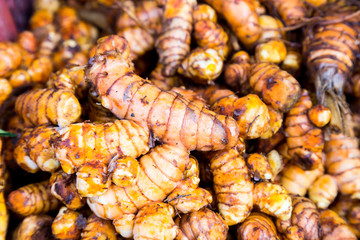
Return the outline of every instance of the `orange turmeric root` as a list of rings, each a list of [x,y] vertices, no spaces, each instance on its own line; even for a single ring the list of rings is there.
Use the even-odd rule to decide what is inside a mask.
[[[127,63],[120,54],[114,55],[96,55],[87,69],[87,76],[96,88],[98,93],[101,98],[103,106],[109,109],[119,118],[132,120],[144,127],[150,127],[155,138],[165,143],[184,146],[190,150],[217,150],[236,145],[238,138],[238,128],[234,119],[228,116],[218,115],[211,111],[190,105],[186,99],[170,91],[162,91],[149,82],[141,78],[132,72]]]

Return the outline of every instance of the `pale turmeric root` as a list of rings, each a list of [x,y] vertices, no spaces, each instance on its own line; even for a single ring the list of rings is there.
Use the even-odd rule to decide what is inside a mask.
[[[118,120],[114,122],[101,124],[83,123],[73,124],[59,130],[60,137],[56,143],[56,157],[60,162],[61,166],[65,173],[71,174],[76,172],[77,176],[76,186],[80,194],[88,197],[102,194],[109,186],[111,182],[108,176],[108,167],[110,160],[114,157],[128,156],[136,158],[145,153],[149,150],[149,134],[147,130],[142,128],[138,125],[131,121],[125,120]]]
[[[144,127],[150,127],[155,138],[166,144],[181,145],[190,150],[217,150],[233,146],[237,143],[238,135],[238,128],[234,119],[227,116],[218,115],[213,112],[206,109],[200,109],[195,106],[190,105],[187,100],[172,92],[162,91],[147,81],[134,74],[128,66],[128,63],[119,55],[96,55],[87,69],[87,76],[96,88],[98,93],[101,98],[103,106],[109,109],[119,118],[132,120]],[[101,76],[106,73],[106,77]]]
[[[327,174],[325,174],[317,179],[310,188],[309,191],[309,198],[316,204],[319,209],[326,209],[335,199],[337,195],[338,191],[337,180],[336,182],[335,178]]]
[[[333,211],[328,209],[321,212],[320,217],[320,221],[322,233],[322,239],[326,240],[339,239],[340,236],[342,238],[340,239],[352,240],[356,240],[357,238],[353,232],[351,230],[348,224],[340,217]]]
[[[169,240],[175,239],[179,232],[179,227],[174,223],[173,217],[175,214],[174,210],[169,204],[156,202],[155,203],[151,203],[141,208],[137,214],[135,218],[134,225],[134,240],[156,240],[160,239]]]
[[[207,208],[191,213],[184,215],[180,217],[176,218],[175,223],[180,227],[180,231],[176,239],[181,240],[195,240],[204,238],[207,239],[226,239],[228,231],[228,227],[221,216]]]
[[[320,165],[320,168],[313,170],[304,170],[298,166],[296,165],[291,164],[287,164],[284,169],[281,173],[280,184],[291,194],[303,196],[307,193],[308,189],[309,189],[316,179],[324,173],[324,167]]]
[[[356,138],[347,137],[341,134],[339,135],[331,134],[329,141],[325,142],[325,146],[324,150],[326,154],[326,159],[325,164],[328,174],[332,175],[336,179],[340,192],[344,195],[349,195],[353,198],[358,199],[360,198],[360,152],[358,146],[358,142]]]

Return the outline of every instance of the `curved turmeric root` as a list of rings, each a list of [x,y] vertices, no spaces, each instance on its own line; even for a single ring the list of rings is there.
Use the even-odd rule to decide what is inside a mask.
[[[250,47],[256,42],[260,35],[259,21],[257,14],[255,10],[255,6],[253,2],[248,0],[232,1],[234,0],[206,0],[205,2],[212,6],[216,11],[224,15],[225,18],[238,38],[246,47]]]
[[[139,209],[152,202],[159,201],[163,201],[178,185],[183,183],[185,170],[189,167],[190,162],[189,158],[189,154],[187,150],[165,144],[154,148],[147,154],[140,158],[140,168],[139,175],[135,183],[126,187],[119,187],[115,185],[111,185],[105,193],[99,196],[88,198],[88,204],[94,213],[103,218],[114,220],[114,224],[117,230],[122,236],[127,238],[133,236],[133,225],[135,216]],[[118,202],[122,203],[120,206]]]
[[[260,211],[275,217],[282,220],[286,220],[290,219],[293,208],[292,205],[291,198],[284,187],[280,186],[280,185],[267,182],[259,182],[255,184],[254,191],[254,206],[258,207]]]
[[[250,74],[250,57],[247,52],[243,51],[238,51],[240,52],[235,53],[232,58],[231,60],[231,64],[225,66],[224,70],[224,74],[225,82],[235,91],[239,91],[240,94],[243,95],[250,93],[250,89],[251,89],[249,82],[248,82]]]
[[[331,114],[330,129],[335,133],[341,133],[347,136],[352,136],[352,130],[350,126],[349,119],[350,111],[344,99],[343,90],[344,85],[347,79],[351,77],[356,60],[356,56],[360,53],[357,44],[357,36],[358,32],[355,27],[358,21],[358,18],[351,18],[346,21],[342,21],[335,23],[331,23],[332,21],[354,13],[352,12],[345,12],[336,16],[327,16],[320,22],[308,27],[305,36],[307,36],[303,42],[303,49],[308,71],[312,73],[311,76],[316,88],[318,102],[330,108]],[[327,14],[334,14],[330,11],[326,11]]]
[[[62,202],[66,207],[72,210],[76,210],[83,207],[86,203],[86,199],[79,195],[78,191],[77,191],[75,182],[76,178],[74,175],[70,175],[65,173],[61,170],[60,171],[53,173],[50,178],[49,183],[51,190],[52,195]]]
[[[333,211],[328,209],[321,212],[320,217],[320,221],[322,232],[322,239],[325,240],[339,239],[340,236],[342,238],[340,239],[352,240],[356,240],[357,238],[353,232],[351,230],[348,224],[340,217]]]
[[[165,76],[174,76],[181,62],[190,51],[190,43],[193,20],[192,13],[196,3],[196,0],[165,0],[165,5],[162,22],[163,22],[163,28],[161,33],[156,40],[155,46],[159,55],[159,63],[163,64],[162,74]]]
[[[213,88],[208,88],[205,93],[205,97],[208,101],[211,106],[210,109],[217,113],[233,117],[237,122],[239,129],[239,137],[246,139],[252,139],[257,138],[261,136],[269,129],[270,125],[270,118],[267,106],[264,104],[258,96],[253,94],[249,94],[241,98],[237,97],[235,93],[229,90],[224,90]]]
[[[35,126],[44,124],[48,125],[53,124],[62,127],[66,126],[77,121],[80,116],[81,112],[81,107],[79,102],[74,95],[70,92],[62,90],[48,89],[39,89],[35,90],[32,90],[21,95],[17,99],[15,105],[15,110],[18,115],[23,118],[26,125]]]
[[[145,153],[149,150],[149,133],[138,125],[131,121],[125,120],[118,120],[111,123],[97,124],[87,123],[73,124],[59,130],[60,137],[56,143],[56,158],[60,161],[61,166],[65,173],[71,174],[76,172],[77,176],[77,188],[80,194],[87,197],[94,196],[101,194],[110,186],[110,178],[108,178],[108,165],[110,161],[115,155],[122,156],[128,156],[136,158]]]
[[[226,239],[228,231],[228,227],[221,216],[207,208],[191,213],[184,215],[180,217],[176,218],[175,223],[179,226],[180,230],[179,234],[176,239],[181,240],[186,240],[209,239]]]
[[[54,127],[50,126],[41,126],[31,129],[26,129],[21,137],[17,142],[14,152],[14,158],[18,165],[23,169],[31,173],[35,173],[40,169],[43,171],[52,172],[56,171],[60,166],[59,162],[55,156],[55,151],[52,144],[59,135]]]
[[[325,164],[328,174],[332,175],[336,179],[340,192],[345,195],[351,195],[352,198],[360,199],[360,152],[358,147],[358,143],[356,138],[347,137],[341,134],[338,135],[332,134],[329,141],[325,142],[325,146],[324,150],[326,154],[326,159]]]
[[[263,99],[265,103],[270,105],[276,110],[282,112],[286,112],[290,110],[298,100],[301,95],[301,89],[300,85],[297,80],[288,73],[280,69],[277,65],[265,63],[258,64],[254,64],[251,68],[250,79],[249,78],[251,88]]]
[[[280,238],[277,234],[276,228],[273,222],[270,217],[269,217],[265,214],[256,212],[252,212],[250,216],[246,218],[246,219],[237,229],[237,239],[240,240],[264,239],[279,240]]]
[[[232,149],[224,150],[217,153],[211,158],[210,167],[213,175],[214,185],[214,189],[218,205],[219,212],[224,218],[227,225],[234,225],[243,221],[248,217],[252,209],[253,203],[253,193],[254,185],[251,181],[245,161],[238,151]]]
[[[140,209],[135,218],[134,227],[134,240],[144,240],[142,239],[152,240],[165,239],[170,240],[175,239],[179,232],[179,227],[174,223],[173,219],[173,215],[175,215],[174,209],[169,205],[165,203],[150,203]]]
[[[338,191],[338,187],[335,178],[329,175],[325,174],[317,179],[310,188],[309,191],[309,198],[316,204],[319,209],[326,209],[335,199],[337,195]]]
[[[119,118],[133,120],[144,127],[150,127],[155,138],[167,144],[180,145],[184,146],[190,150],[217,150],[233,146],[237,143],[238,135],[238,128],[234,119],[230,117],[215,114],[215,113],[206,109],[200,109],[188,103],[188,101],[180,96],[170,91],[162,91],[149,82],[141,78],[132,72],[127,63],[120,55],[97,55],[88,67],[87,76],[95,86],[101,98],[103,106],[109,109]],[[102,76],[106,73],[106,77]]]
[[[20,240],[26,240],[47,239],[51,239],[52,235],[51,230],[51,225],[53,221],[53,218],[47,215],[33,215],[27,217],[23,220],[15,231],[13,238],[13,239]]]
[[[81,233],[85,226],[86,222],[86,218],[82,216],[83,215],[77,212],[66,208],[67,207],[62,207],[59,211],[53,222],[51,227],[52,229],[52,233],[55,238],[61,240],[61,239],[66,240],[75,240],[80,238]]]
[[[58,200],[51,194],[49,185],[48,181],[38,183],[30,184],[13,191],[9,194],[7,202],[8,202],[8,207],[13,211],[18,214],[22,216],[27,216],[35,214],[42,214],[56,209],[59,205]]]
[[[298,166],[296,165],[291,164],[287,164],[284,169],[281,173],[280,184],[291,194],[303,196],[307,193],[308,190],[316,179],[324,173],[324,168],[325,167],[321,166],[317,169],[313,170],[304,170]]]
[[[309,94],[306,90],[303,90],[301,98],[298,101],[288,113],[285,122],[285,132],[287,136],[287,143],[289,147],[289,151],[288,152],[295,164],[299,164],[303,168],[307,170],[313,170],[318,168],[322,163],[322,152],[324,145],[324,139],[323,135],[322,130],[314,126],[311,122],[307,114],[308,110],[312,107],[312,103]]]
[[[275,9],[282,19],[287,26],[290,26],[298,24],[302,22],[305,17],[307,17],[307,10],[302,0],[297,0],[288,1],[284,0],[261,0],[262,3],[269,6],[270,9]]]
[[[100,218],[93,214],[87,220],[86,225],[82,233],[81,234],[81,240],[100,240],[104,239],[111,240],[116,240],[118,239],[114,228],[110,221],[106,221],[106,220]]]
[[[294,196],[296,197],[292,197],[292,204],[293,208],[292,212],[291,217],[288,221],[281,221],[279,218],[277,221],[278,230],[288,235],[292,232],[291,228],[295,226],[300,229],[303,233],[305,238],[303,239],[315,240],[321,238],[321,230],[319,218],[319,213],[317,209],[315,204],[307,198]]]

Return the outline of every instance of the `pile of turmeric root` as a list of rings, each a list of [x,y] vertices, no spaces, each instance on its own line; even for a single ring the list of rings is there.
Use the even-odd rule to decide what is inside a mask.
[[[0,239],[29,240],[55,239],[68,240],[132,239],[137,240],[245,240],[262,239],[285,240],[357,240],[360,236],[360,121],[360,4],[355,0],[137,0],[35,0],[28,30],[20,33],[16,40],[0,43]]]

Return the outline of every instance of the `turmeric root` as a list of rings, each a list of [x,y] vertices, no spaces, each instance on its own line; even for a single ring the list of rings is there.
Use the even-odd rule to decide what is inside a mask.
[[[10,83],[7,79],[3,78],[0,78],[0,106],[6,101],[12,92],[13,89]]]
[[[62,207],[59,211],[53,222],[51,227],[53,236],[57,239],[71,240],[75,240],[80,238],[81,233],[84,228],[86,224],[86,218],[82,216],[83,215],[77,212],[66,208],[67,207]]]
[[[110,221],[107,221],[103,219],[97,217],[93,213],[87,220],[86,225],[82,233],[81,234],[81,240],[100,240],[104,239],[111,240],[117,240],[116,232],[113,226]]]
[[[27,217],[23,220],[15,231],[13,238],[13,239],[18,240],[28,240],[47,239],[51,239],[52,236],[51,231],[51,226],[53,219],[53,218],[47,215],[33,215]]]
[[[314,126],[309,119],[307,114],[308,110],[312,107],[312,103],[309,94],[306,90],[303,90],[301,98],[298,101],[289,112],[285,120],[285,132],[287,136],[287,143],[289,147],[289,151],[288,152],[296,164],[307,170],[313,170],[318,168],[322,163],[322,152],[324,145],[324,140],[322,130]]]
[[[291,198],[284,187],[280,186],[280,185],[267,182],[257,182],[254,187],[254,206],[258,207],[260,211],[275,217],[282,220],[286,220],[290,219],[292,211],[292,205]]]
[[[300,230],[301,229],[304,235],[304,239],[308,239],[315,240],[321,238],[321,230],[319,218],[319,213],[314,203],[310,200],[304,197],[300,197],[294,196],[296,197],[292,197],[292,205],[293,209],[292,211],[291,218],[287,221],[281,221],[279,218],[277,221],[278,230],[284,233],[288,232],[287,235],[291,234],[292,229],[288,230],[293,226],[297,226]]]
[[[94,213],[103,218],[112,220],[117,230],[122,236],[127,238],[133,236],[133,226],[135,215],[140,208],[152,202],[164,200],[183,180],[185,171],[189,166],[190,162],[189,157],[189,153],[185,149],[165,144],[154,148],[147,154],[140,158],[140,168],[139,175],[135,184],[130,185],[126,187],[119,187],[115,185],[111,185],[105,193],[99,196],[88,198],[88,204]],[[119,206],[118,202],[124,203]]]
[[[165,76],[174,76],[182,61],[190,51],[190,42],[193,20],[192,13],[196,3],[194,0],[166,0],[162,21],[163,23],[163,27],[162,31],[156,40],[155,46],[159,55],[159,63],[163,64],[162,74]]]
[[[87,76],[95,86],[101,98],[103,106],[109,109],[118,117],[124,119],[130,119],[145,127],[150,126],[155,138],[165,143],[184,146],[190,150],[217,150],[233,146],[237,143],[238,131],[235,120],[230,117],[215,114],[215,113],[206,109],[199,109],[195,106],[190,105],[185,99],[172,92],[162,91],[153,85],[134,74],[120,55],[97,55],[88,68]],[[106,72],[107,77],[99,77]],[[126,97],[118,97],[122,95]]]
[[[325,167],[321,166],[317,169],[313,170],[304,170],[299,167],[299,166],[291,164],[287,164],[281,174],[280,183],[290,194],[305,196],[308,190],[316,179],[321,176],[324,172],[324,168]]]
[[[356,138],[347,137],[341,134],[337,135],[331,134],[329,141],[325,142],[325,146],[324,150],[326,154],[326,159],[325,164],[328,174],[332,175],[336,179],[340,192],[344,195],[349,195],[353,198],[359,199],[360,197],[360,152],[358,147],[358,143]]]
[[[214,189],[218,205],[219,212],[224,218],[227,225],[234,225],[243,221],[248,217],[252,209],[253,203],[253,193],[254,185],[249,176],[245,161],[238,151],[232,149],[220,151],[213,156],[210,162],[210,166],[214,179]]]
[[[60,137],[56,144],[56,158],[60,161],[61,166],[65,173],[71,174],[76,172],[77,176],[77,189],[82,196],[95,196],[103,193],[110,186],[110,179],[107,175],[109,161],[117,154],[119,157],[124,156],[128,156],[136,158],[145,153],[149,150],[149,135],[148,131],[131,121],[125,120],[118,120],[111,123],[97,124],[87,123],[73,124],[59,130]]]
[[[317,179],[310,188],[309,191],[309,198],[316,204],[318,208],[322,209],[326,209],[334,200],[338,192],[338,189],[336,180],[332,176],[325,174]]]
[[[323,127],[328,124],[331,118],[331,110],[326,107],[320,104],[317,105],[312,107],[308,112],[308,116],[310,120],[315,126],[319,127]]]
[[[333,211],[328,209],[321,212],[320,217],[320,221],[322,233],[322,239],[327,240],[335,239],[339,239],[339,237],[342,239],[355,240],[357,239],[355,235],[351,230],[347,223]]]
[[[19,96],[16,101],[15,106],[15,110],[18,115],[23,118],[26,125],[35,126],[39,125],[44,124],[48,125],[53,124],[63,127],[68,125],[77,121],[80,116],[81,112],[81,107],[79,102],[74,95],[70,92],[62,90],[48,89],[37,89],[25,93]]]
[[[197,186],[200,180],[199,178],[194,176],[186,179],[179,183],[177,188],[174,189],[165,201],[171,205],[175,208],[183,213],[189,213],[193,212],[198,211],[205,206],[210,204],[212,201],[212,195],[206,190]]]
[[[190,79],[195,82],[203,84],[210,84],[217,78],[218,78],[221,73],[223,66],[223,60],[221,56],[216,49],[208,48],[204,49],[198,48],[192,51],[183,61],[178,69],[178,73]]]
[[[5,189],[6,180],[5,175],[5,161],[2,153],[3,147],[3,140],[4,139],[0,138],[0,166],[1,170],[0,175],[0,240],[5,240],[9,223],[9,214],[6,206],[5,195],[4,193]]]
[[[225,66],[224,73],[224,77],[227,84],[235,91],[239,91],[240,95],[244,95],[249,93],[251,88],[250,87],[248,80],[249,80],[250,72],[250,58],[247,52],[243,51],[238,51],[240,52],[235,53],[232,58],[231,60],[231,64]]]
[[[258,96],[253,94],[249,94],[241,98],[237,97],[235,93],[229,90],[224,90],[213,88],[208,88],[205,93],[205,97],[208,101],[210,105],[210,109],[217,113],[233,117],[237,122],[239,129],[239,137],[246,139],[252,139],[257,138],[264,134],[269,128],[270,118],[267,107],[261,100]]]
[[[35,214],[42,214],[56,209],[59,205],[58,200],[51,195],[49,184],[48,180],[43,182],[37,183],[27,185],[15,190],[10,193],[7,200],[9,209],[18,214],[22,216],[27,216]]]
[[[285,45],[284,42],[279,39],[277,40],[273,40],[258,44],[256,47],[255,52],[256,61],[260,63],[269,63],[278,64],[280,63],[286,58],[287,54],[287,50]]]
[[[87,93],[88,88],[87,83],[85,77],[83,68],[79,67],[71,66],[73,67],[66,67],[61,69],[55,73],[51,75],[48,82],[47,81],[47,86],[50,88],[67,90],[73,92],[80,99],[82,99]]]
[[[271,106],[267,105],[268,113],[269,111],[270,122],[270,126],[268,130],[261,135],[261,138],[266,139],[270,138],[276,134],[280,129],[282,127],[283,119],[283,113],[280,112],[272,108]]]
[[[308,27],[305,34],[307,36],[303,42],[303,49],[308,71],[312,73],[311,76],[316,88],[316,93],[318,102],[330,108],[331,113],[330,130],[336,133],[342,133],[347,136],[351,136],[351,129],[349,121],[349,109],[343,95],[343,88],[347,78],[351,77],[353,69],[359,49],[357,45],[357,36],[356,23],[358,19],[354,17],[344,21],[332,23],[332,21],[349,15],[353,12],[345,12],[332,16],[328,16],[315,24]],[[326,11],[327,14],[335,14],[331,11]]]
[[[41,126],[31,129],[26,129],[21,137],[17,142],[16,147],[14,151],[14,158],[19,166],[23,169],[31,173],[35,173],[40,169],[43,171],[52,172],[56,171],[60,166],[59,162],[55,156],[55,151],[51,144],[53,143],[55,139],[59,136],[55,128],[51,126]]]
[[[248,0],[235,1],[229,0],[225,0],[221,1],[217,0],[206,0],[205,2],[212,6],[216,11],[224,15],[225,18],[240,41],[247,47],[252,46],[260,36],[259,20],[257,14],[255,10],[255,6],[253,2]]]
[[[80,196],[76,188],[75,180],[76,180],[75,176],[67,174],[60,170],[60,171],[53,173],[50,178],[49,183],[51,190],[52,195],[59,200],[68,208],[72,210],[76,210],[83,207],[86,203],[86,199]]]
[[[360,207],[359,203],[356,207],[356,205],[352,207],[347,215],[347,219],[349,224],[355,231],[356,236],[359,237],[360,237]]]
[[[221,216],[207,208],[191,213],[184,215],[180,217],[176,218],[175,223],[179,226],[180,230],[179,234],[176,239],[181,240],[195,240],[204,238],[207,239],[226,239],[228,231],[228,227]]]
[[[89,113],[88,113],[90,121],[95,123],[99,123],[112,122],[117,120],[116,116],[109,110],[105,108],[101,105],[101,100],[99,96],[95,90],[91,88],[88,93],[88,99]]]
[[[183,84],[182,83],[182,82],[179,76],[179,75],[170,76],[168,77],[164,76],[161,72],[163,68],[163,65],[159,63],[151,73],[150,72],[149,79],[155,86],[164,91],[167,91],[173,88],[173,87],[177,87]]]
[[[138,161],[134,158],[130,157],[122,157],[114,161],[113,160],[111,161],[109,167],[111,173],[112,171],[112,182],[116,185],[120,187],[127,187],[131,185],[135,184],[138,179],[140,170],[140,166]]]
[[[210,6],[206,4],[196,4],[198,5],[194,8],[193,15],[193,19],[195,23],[200,21],[207,20],[212,21],[210,22],[216,23],[217,21],[217,16],[215,10]]]
[[[274,178],[274,174],[273,173],[268,159],[264,156],[260,154],[256,153],[252,153],[247,157],[246,162],[251,176],[255,181],[264,180],[270,180]]]
[[[307,17],[307,10],[305,7],[304,3],[300,0],[287,1],[285,0],[261,0],[261,2],[267,5],[271,9],[275,9],[282,19],[287,26],[291,26],[302,22],[303,18]]]
[[[171,206],[165,203],[150,203],[140,209],[135,218],[134,227],[134,240],[139,240],[143,239],[154,240],[163,239],[170,240],[175,239],[179,232],[179,227],[175,224],[173,220],[174,210]]]
[[[250,85],[257,94],[263,99],[265,103],[270,105],[276,110],[282,112],[286,112],[290,110],[298,100],[301,95],[301,89],[299,84],[295,78],[285,71],[281,70],[278,66],[272,64],[264,63],[256,64],[251,67],[250,78]]]
[[[198,46],[205,49],[211,48],[218,52],[222,59],[226,59],[230,51],[229,40],[228,34],[224,30],[219,24],[210,20],[201,20],[199,21],[195,21],[194,30],[194,37]]]
[[[0,53],[2,57],[1,56],[0,67],[0,77],[6,77],[10,76],[12,72],[20,66],[22,58],[21,57],[21,48],[17,45],[19,44],[8,42],[0,42]]]
[[[237,229],[237,239],[240,240],[262,239],[266,239],[279,240],[280,238],[277,234],[276,228],[273,222],[270,217],[269,217],[265,214],[256,212],[252,212],[250,216],[246,218],[246,219]]]

